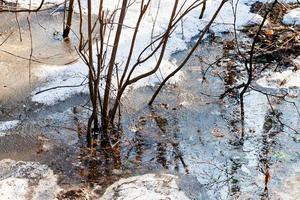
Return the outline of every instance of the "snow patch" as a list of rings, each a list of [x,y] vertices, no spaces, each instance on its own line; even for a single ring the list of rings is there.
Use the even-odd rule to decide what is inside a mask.
[[[27,9],[35,9],[39,7],[41,5],[42,1],[43,0],[6,0],[3,2],[6,2],[18,4],[18,8],[19,7]],[[53,5],[57,5],[62,3],[65,1],[59,0],[45,0],[43,5],[42,8],[44,8]]]
[[[293,60],[293,62],[297,70],[300,70],[300,56],[297,57],[297,58]]]
[[[299,26],[300,24],[300,8],[297,8],[293,9],[287,12],[288,13],[284,15],[283,20],[282,22],[287,25],[295,25]]]
[[[295,71],[289,70],[285,70],[287,71],[279,72],[272,72],[257,81],[258,84],[263,87],[270,88],[287,88],[300,87],[300,70]]]
[[[44,200],[54,200],[61,189],[57,184],[57,178],[49,167],[45,165],[40,164],[36,162],[30,162],[16,161],[8,159],[0,160],[0,195],[1,199],[24,200],[28,199],[30,196],[30,199],[37,200],[43,199]]]
[[[118,200],[130,200],[134,199],[139,200],[144,200],[145,198],[148,200],[166,199],[179,200],[189,200],[189,199],[184,192],[180,190],[176,182],[178,178],[177,176],[166,174],[157,175],[153,174],[144,174],[146,175],[131,177],[126,179],[122,179],[118,181],[109,187],[104,194],[101,199],[104,200],[109,200],[113,199]]]
[[[1,137],[6,135],[6,131],[7,131],[14,128],[19,124],[19,120],[15,120],[11,121],[0,121],[0,137]]]
[[[28,187],[29,187],[28,180],[19,178],[6,178],[8,179],[0,180],[0,195],[1,199],[10,200],[26,200],[26,196]]]
[[[32,99],[33,101],[46,104],[48,105],[52,105],[69,97],[75,94],[80,93],[87,93],[88,90],[85,79],[86,79],[86,74],[88,73],[88,69],[82,61],[66,66],[49,66],[45,65],[40,67],[35,73],[42,79],[44,84],[40,87],[36,88],[32,93],[33,94]],[[54,89],[47,90],[52,87]],[[49,91],[41,92],[45,90]]]
[[[246,25],[248,26],[252,26],[259,25],[262,23],[263,19],[263,17],[259,15],[254,15],[256,16],[252,16],[254,17],[248,21]],[[269,21],[267,19],[264,24],[264,26],[268,26],[269,25]]]

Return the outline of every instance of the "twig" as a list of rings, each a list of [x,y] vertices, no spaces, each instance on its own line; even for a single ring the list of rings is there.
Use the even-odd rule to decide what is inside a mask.
[[[83,82],[81,84],[77,85],[72,85],[58,86],[53,87],[45,89],[46,90],[42,90],[35,93],[34,95],[37,95],[48,91],[58,89],[65,88],[69,88],[80,87],[86,84],[87,83],[84,83],[86,79],[86,77]]]

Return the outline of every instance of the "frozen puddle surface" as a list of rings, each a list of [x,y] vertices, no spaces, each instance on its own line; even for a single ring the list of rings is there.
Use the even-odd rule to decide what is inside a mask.
[[[52,200],[56,198],[56,196],[60,190],[60,188],[57,184],[57,178],[54,174],[52,170],[45,165],[40,164],[35,162],[27,162],[5,159],[0,161],[0,195],[1,199],[10,200],[8,199],[21,200],[31,199],[38,200]]]

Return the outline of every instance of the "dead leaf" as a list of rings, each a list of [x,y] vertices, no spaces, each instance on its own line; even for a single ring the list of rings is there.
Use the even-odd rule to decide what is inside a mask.
[[[216,137],[224,137],[224,135],[219,128],[214,128],[212,131],[212,135]]]
[[[265,31],[265,34],[268,36],[272,36],[274,33],[275,32],[271,29],[269,29]]]
[[[235,41],[233,40],[229,41],[225,41],[227,42],[224,44],[224,49],[230,50],[234,50],[235,46]]]

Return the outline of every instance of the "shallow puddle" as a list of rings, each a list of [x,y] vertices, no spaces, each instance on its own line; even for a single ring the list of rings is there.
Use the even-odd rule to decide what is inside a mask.
[[[63,19],[62,13],[58,12],[53,14],[49,11],[45,11],[29,15],[22,13],[18,15],[17,22],[14,14],[1,14],[0,28],[0,40],[2,44],[0,47],[0,94],[0,102],[3,104],[10,101],[22,100],[23,101],[29,96],[32,89],[36,87],[39,82],[38,77],[36,77],[35,72],[38,71],[40,66],[47,65],[48,67],[60,65],[66,65],[78,61],[79,57],[75,50],[75,46],[78,46],[78,39],[76,31],[70,33],[70,38],[66,40],[63,40],[61,34],[63,28],[60,24]],[[74,30],[78,30],[78,17],[75,16],[73,22]]]
[[[219,96],[236,81],[234,72],[213,63],[224,55],[224,43],[218,38],[214,41],[206,41],[196,52],[184,69],[184,76],[181,82],[166,86],[153,107],[145,106],[156,88],[151,86],[129,91],[123,102],[122,110],[121,131],[115,131],[114,152],[105,154],[102,150],[91,152],[85,147],[85,132],[89,111],[85,106],[89,99],[86,95],[75,95],[65,101],[52,106],[45,106],[29,102],[28,107],[14,111],[7,118],[20,117],[24,118],[24,126],[32,129],[11,130],[12,134],[0,138],[0,159],[9,158],[17,160],[34,160],[49,165],[59,176],[59,184],[67,190],[71,186],[84,187],[102,185],[101,192],[119,178],[152,172],[166,172],[180,175],[189,174],[197,180],[212,199],[270,199],[285,198],[283,188],[290,186],[289,190],[297,196],[299,188],[300,139],[296,131],[300,131],[300,117],[293,104],[273,98],[268,98],[263,94],[252,91],[245,96],[245,115],[244,128],[241,123],[239,103],[235,95],[220,100]],[[25,19],[20,17],[25,28],[23,43],[18,42],[18,32],[14,32],[4,49],[0,46],[0,59],[2,60],[0,76],[5,78],[0,80],[0,101],[12,106],[14,98],[21,99],[31,92],[29,77],[28,60],[12,56],[4,52],[17,47],[14,52],[20,56],[28,58],[28,41]],[[44,32],[33,37],[43,42],[35,44],[33,58],[39,62],[32,61],[33,70],[44,63],[55,65],[60,65],[77,60],[71,43],[65,43],[55,37],[56,31],[61,29],[57,26],[60,16],[43,16],[43,24],[35,23],[32,27],[33,33]],[[289,99],[300,107],[299,92],[298,97]],[[186,52],[178,52],[174,57],[180,60]],[[31,77],[33,87],[38,81],[36,77]],[[32,20],[39,20],[36,16],[32,14]],[[225,77],[227,85],[223,84]],[[10,22],[4,26],[11,26]],[[72,42],[77,40],[73,37]],[[19,46],[27,47],[23,49]]]
[[[37,140],[37,138],[30,136],[12,135],[8,135],[0,138],[0,160],[4,159],[8,159],[8,158],[16,160],[29,161],[33,158],[37,156],[41,147],[41,142]]]

